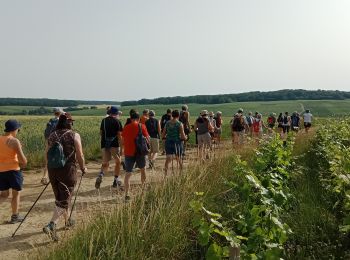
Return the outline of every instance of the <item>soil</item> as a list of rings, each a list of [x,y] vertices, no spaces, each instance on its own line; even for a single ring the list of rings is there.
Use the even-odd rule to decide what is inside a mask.
[[[47,246],[52,246],[53,242],[47,235],[42,232],[42,228],[50,221],[54,207],[54,196],[50,185],[49,185],[20,228],[13,239],[11,236],[19,224],[8,224],[11,213],[10,199],[1,204],[0,219],[0,259],[28,259],[30,254],[37,250]],[[110,164],[110,169],[104,178],[99,190],[95,190],[95,180],[100,170],[101,163],[87,163],[88,173],[84,175],[81,184],[76,203],[76,209],[72,217],[77,220],[77,225],[94,214],[102,209],[110,209],[119,204],[124,203],[124,193],[123,191],[112,188],[114,164]],[[40,169],[38,170],[24,171],[24,186],[21,193],[20,214],[23,216],[27,213],[45,186],[40,183],[44,171]],[[162,155],[157,158],[154,169],[146,169],[147,182],[151,185],[160,181],[163,177],[163,171],[165,156]],[[131,188],[131,197],[141,190],[140,171],[136,168],[130,180]],[[63,230],[64,222],[62,217],[58,224],[59,232],[59,237],[69,236],[70,231]],[[185,160],[185,167],[194,155],[195,150],[191,150],[187,160]],[[124,172],[122,169],[121,174],[121,180],[124,180]],[[173,166],[176,171],[176,164]],[[171,164],[169,171],[171,171]]]

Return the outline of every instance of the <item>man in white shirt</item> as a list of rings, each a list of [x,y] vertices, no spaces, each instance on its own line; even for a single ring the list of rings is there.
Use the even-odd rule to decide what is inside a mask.
[[[304,127],[307,134],[309,130],[310,129],[313,115],[310,112],[310,110],[306,110],[303,116],[304,122]]]

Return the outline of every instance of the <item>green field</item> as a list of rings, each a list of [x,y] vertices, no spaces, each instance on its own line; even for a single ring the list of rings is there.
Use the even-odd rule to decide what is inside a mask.
[[[272,112],[278,113],[287,111],[290,112],[296,111],[301,112],[305,109],[310,109],[313,115],[319,117],[327,117],[337,115],[348,115],[350,112],[350,100],[294,100],[292,101],[282,101],[260,102],[240,102],[220,104],[188,104],[191,115],[195,116],[199,114],[201,110],[205,109],[213,112],[222,111],[224,116],[230,117],[236,112],[238,108],[242,108],[246,111],[259,112],[266,116],[267,115]],[[157,116],[160,116],[164,114],[167,108],[177,109],[181,109],[181,104],[174,104],[172,105],[155,105],[129,106],[122,107],[121,110],[123,111],[124,115],[128,113],[131,108],[135,108],[141,112],[142,110],[146,108],[155,110]],[[99,105],[97,109],[91,109],[75,111],[72,112],[73,115],[90,116],[103,116],[106,111],[103,106]],[[13,113],[37,108],[38,107],[4,106],[0,106],[0,112],[11,112]]]

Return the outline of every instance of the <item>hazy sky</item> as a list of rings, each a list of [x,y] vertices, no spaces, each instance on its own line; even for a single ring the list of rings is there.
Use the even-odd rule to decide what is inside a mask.
[[[80,0],[0,0],[0,97],[35,97],[102,100],[126,100],[166,96],[228,93],[273,90],[289,88],[350,90],[350,0],[216,0],[123,0],[98,1]]]

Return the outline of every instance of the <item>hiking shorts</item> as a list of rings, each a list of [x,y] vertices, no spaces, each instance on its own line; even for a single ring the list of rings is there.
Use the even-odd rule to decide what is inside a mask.
[[[311,123],[309,122],[305,122],[304,125],[305,128],[310,128],[311,127]]]
[[[109,162],[112,158],[117,159],[115,158],[120,158],[120,147],[113,147],[109,148],[102,148],[102,161],[105,162]]]
[[[18,191],[21,191],[23,186],[23,175],[21,171],[11,170],[10,171],[2,172],[0,172],[0,191],[3,191],[11,189]]]
[[[132,173],[134,165],[136,164],[139,169],[145,168],[146,164],[146,156],[125,156],[125,161],[124,159],[125,167],[125,171],[128,173]]]
[[[68,209],[69,204],[71,199],[73,195],[74,188],[77,182],[77,174],[76,165],[72,163],[67,163],[64,168],[54,169],[48,169],[48,174],[49,178],[55,197],[55,203],[57,207],[61,208]]]
[[[150,152],[153,153],[158,153],[159,151],[159,139],[157,138],[150,138]]]
[[[165,145],[166,156],[167,155],[172,155],[181,156],[183,153],[183,142],[181,141],[166,140]]]
[[[211,141],[212,139],[210,134],[208,133],[204,133],[206,134],[198,135],[197,139],[198,137],[198,146],[202,147],[203,146],[207,146],[208,148],[211,144]]]

